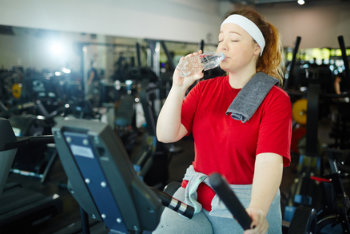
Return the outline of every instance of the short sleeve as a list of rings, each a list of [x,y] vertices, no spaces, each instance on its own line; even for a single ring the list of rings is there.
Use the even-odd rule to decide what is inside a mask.
[[[281,155],[283,158],[283,163],[284,167],[289,166],[291,160],[290,153],[292,130],[292,115],[291,102],[289,96],[281,89],[276,87],[277,91],[272,94],[266,102],[264,108],[262,117],[259,129],[257,150],[256,154],[265,153],[275,153]]]
[[[192,130],[193,121],[194,117],[196,111],[200,96],[201,91],[200,93],[201,82],[200,81],[197,85],[192,88],[183,101],[181,112],[181,122],[187,130],[189,135]]]

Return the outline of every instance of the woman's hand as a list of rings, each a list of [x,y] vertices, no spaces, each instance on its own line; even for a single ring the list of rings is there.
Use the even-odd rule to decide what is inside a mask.
[[[268,227],[268,223],[266,217],[266,215],[263,210],[254,208],[247,208],[246,210],[249,215],[252,219],[252,223],[251,225],[252,229],[247,230],[243,233],[246,234],[262,234],[267,233]]]
[[[173,75],[173,86],[180,87],[186,89],[190,87],[195,81],[200,79],[202,78],[204,74],[203,75],[202,69],[195,69],[195,72],[185,77],[180,75],[182,74],[177,66]],[[200,51],[190,54],[186,55],[186,56],[181,58],[179,62],[180,65],[185,59],[191,59],[191,57],[194,57],[199,55],[203,53],[202,52],[200,49]],[[197,64],[188,64],[188,66],[196,66],[196,67],[200,66],[200,59],[197,59],[199,60],[194,62]]]

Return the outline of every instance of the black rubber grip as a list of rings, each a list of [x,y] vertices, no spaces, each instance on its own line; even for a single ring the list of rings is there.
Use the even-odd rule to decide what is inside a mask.
[[[236,195],[229,186],[227,182],[222,178],[220,174],[216,173],[214,173],[209,176],[209,182],[212,187],[219,197],[221,199],[233,216],[238,222],[244,230],[250,229],[251,224],[252,220],[239,200]]]
[[[157,196],[159,197],[163,205],[185,216],[186,217],[191,219],[193,217],[194,213],[194,208],[178,200],[166,193],[162,191],[155,189],[152,190],[155,191]]]

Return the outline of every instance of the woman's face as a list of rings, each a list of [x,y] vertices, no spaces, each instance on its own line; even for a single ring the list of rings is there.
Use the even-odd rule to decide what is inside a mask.
[[[224,71],[229,72],[236,72],[246,67],[250,64],[255,63],[260,53],[260,47],[254,41],[250,35],[238,25],[230,23],[227,23],[222,25],[218,38],[219,44],[218,42],[217,53],[225,53],[225,59],[221,62],[220,66]]]

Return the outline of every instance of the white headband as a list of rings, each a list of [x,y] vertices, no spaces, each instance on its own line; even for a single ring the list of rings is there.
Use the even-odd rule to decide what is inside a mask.
[[[257,43],[260,46],[261,50],[260,55],[262,55],[265,45],[265,40],[262,33],[255,23],[250,20],[247,18],[241,15],[233,14],[235,15],[231,15],[224,20],[221,25],[228,23],[232,23],[237,25],[244,29]]]

